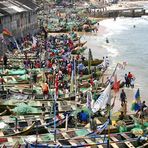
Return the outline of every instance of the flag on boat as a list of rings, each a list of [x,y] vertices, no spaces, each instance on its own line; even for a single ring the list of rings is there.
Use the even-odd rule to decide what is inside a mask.
[[[97,126],[97,131],[95,132],[100,134],[108,127],[110,120],[108,118],[107,120],[103,125]]]
[[[12,33],[6,28],[4,28],[2,33],[4,34],[2,35],[11,36],[12,36]]]
[[[32,48],[36,48],[37,44],[37,38],[33,36],[32,37],[33,41],[32,46]]]
[[[92,98],[92,92],[91,91],[87,91],[87,104],[86,104],[88,108],[91,108]]]
[[[111,85],[110,82],[106,88],[99,97],[94,104],[92,108],[92,110],[94,113],[101,109],[104,109],[106,107],[106,103],[107,105],[109,101],[110,103],[110,97],[111,99],[110,95],[111,91]]]
[[[101,68],[105,69],[104,70],[108,68],[109,64],[109,58],[108,57],[104,57],[103,60],[103,62],[96,67]]]
[[[55,92],[57,98],[58,96],[58,84],[59,86],[58,74],[56,75],[55,84],[55,90],[56,94]]]
[[[119,91],[120,85],[120,81],[121,80],[117,81],[117,73],[114,78],[113,88],[115,92],[115,93]]]
[[[132,104],[132,108],[130,108],[134,111],[138,111],[140,108],[141,99],[140,98],[140,92],[139,87],[135,95],[134,100]]]
[[[86,136],[94,137],[96,134],[100,134],[106,129],[107,129],[108,126],[110,122],[110,119],[106,119],[108,120],[103,124],[98,126],[97,127],[96,131],[94,131],[90,133],[89,132]]]

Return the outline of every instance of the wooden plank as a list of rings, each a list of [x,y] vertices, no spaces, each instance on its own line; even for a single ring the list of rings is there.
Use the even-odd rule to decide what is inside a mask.
[[[62,133],[61,133],[65,139],[69,139],[70,138],[68,134],[64,132]]]
[[[88,138],[84,139],[88,144],[95,144],[95,142],[90,139],[86,139]]]
[[[68,142],[73,146],[77,146],[77,141],[75,140],[69,140]]]
[[[124,142],[128,148],[135,148],[133,145],[133,144],[128,141],[126,142]]]
[[[124,133],[121,133],[123,134],[119,134],[126,139],[129,139],[130,137]]]
[[[111,143],[111,146],[114,148],[119,148],[117,144],[115,143]]]
[[[103,146],[101,145],[96,146],[99,148],[103,148]]]
[[[23,119],[21,120],[25,119],[24,116],[20,116],[20,119]]]
[[[115,142],[118,142],[118,139],[114,137],[110,136],[112,137],[109,138]]]
[[[96,123],[98,124],[102,124],[102,122],[98,119],[96,119]]]
[[[0,132],[0,136],[4,136],[3,132],[1,130]]]

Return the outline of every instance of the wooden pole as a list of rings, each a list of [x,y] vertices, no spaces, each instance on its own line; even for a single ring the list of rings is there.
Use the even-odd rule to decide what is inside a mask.
[[[68,114],[66,114],[66,121],[65,128],[67,132],[68,130]]]

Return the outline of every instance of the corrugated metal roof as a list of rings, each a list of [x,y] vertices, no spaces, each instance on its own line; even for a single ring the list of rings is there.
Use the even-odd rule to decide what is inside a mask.
[[[23,4],[28,7],[29,7],[34,10],[38,8],[39,8],[37,4],[36,4],[31,0],[15,0]]]
[[[0,0],[0,13],[5,14],[3,15],[13,14],[26,11],[35,10],[38,8],[40,8],[31,0],[7,0],[3,1],[5,0]]]

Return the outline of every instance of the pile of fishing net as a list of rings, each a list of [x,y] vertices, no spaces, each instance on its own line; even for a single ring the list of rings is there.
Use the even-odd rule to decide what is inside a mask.
[[[120,133],[127,132],[127,131],[126,123],[125,122],[120,120],[121,121],[119,121],[116,123],[119,131]]]
[[[131,131],[135,136],[139,136],[143,134],[143,130],[140,128],[135,127],[135,129],[134,127]]]
[[[18,106],[14,108],[13,111],[19,115],[22,115],[35,112],[38,112],[38,109],[30,106],[24,103],[21,103],[17,105]]]
[[[0,130],[3,129],[5,129],[9,127],[4,121],[0,121]]]
[[[144,134],[142,133],[147,133],[148,131],[148,122],[144,122],[143,125],[137,122],[136,121],[135,126],[131,131],[134,135],[139,136]]]

